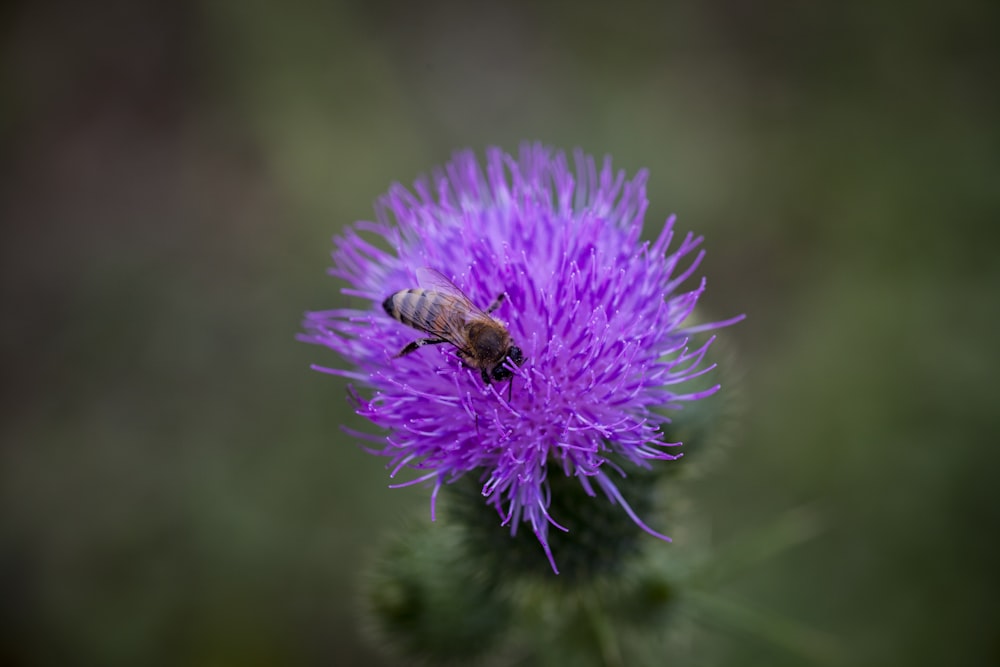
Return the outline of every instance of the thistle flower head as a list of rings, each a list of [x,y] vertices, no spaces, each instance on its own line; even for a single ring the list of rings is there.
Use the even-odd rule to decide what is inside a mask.
[[[640,241],[646,206],[645,171],[632,178],[577,151],[572,158],[539,145],[525,145],[516,157],[491,148],[483,168],[471,152],[460,153],[429,179],[418,180],[411,191],[396,184],[378,201],[376,221],[355,223],[336,239],[331,274],[349,283],[344,293],[363,300],[361,307],[308,313],[302,340],[330,347],[352,363],[353,369],[316,368],[350,378],[366,388],[356,395],[358,413],[386,431],[372,451],[388,458],[392,478],[408,467],[418,474],[400,486],[426,481],[433,484],[431,510],[440,487],[468,474],[476,475],[484,498],[513,533],[527,523],[556,569],[547,538],[550,527],[563,529],[549,511],[551,500],[547,475],[556,472],[575,479],[589,495],[602,494],[649,534],[670,540],[642,523],[613,481],[623,472],[608,458],[613,456],[643,467],[677,458],[676,443],[664,442],[660,428],[668,411],[713,393],[718,387],[686,392],[684,383],[713,369],[702,362],[713,339],[693,344],[692,335],[740,320],[688,327],[686,323],[705,287],[704,278],[686,291],[679,290],[701,262],[700,236],[675,237],[673,215],[651,241]],[[500,295],[504,297],[490,316],[503,326],[522,355],[508,355],[490,383],[467,355],[458,351],[456,334],[402,356],[397,354],[416,339],[442,337],[410,328],[388,315],[382,304],[397,291],[419,288],[443,295],[449,282],[478,309],[486,310]],[[417,320],[445,317],[436,303],[433,311],[417,310]]]

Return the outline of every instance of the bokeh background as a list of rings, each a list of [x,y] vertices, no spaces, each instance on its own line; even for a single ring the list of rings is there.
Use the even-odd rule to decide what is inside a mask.
[[[310,362],[336,363],[328,351],[294,342],[303,311],[338,306],[340,285],[325,275],[331,236],[352,220],[371,218],[373,201],[394,179],[407,184],[460,148],[515,147],[525,138],[613,157],[620,168],[650,168],[650,226],[677,212],[681,226],[707,236],[708,312],[720,317],[746,311],[750,318],[729,333],[743,376],[744,417],[729,456],[694,491],[720,542],[753,533],[790,509],[808,506],[823,528],[816,538],[741,573],[726,594],[837,637],[852,665],[972,665],[1000,663],[997,363],[1000,310],[1000,5],[988,1],[807,3],[710,1],[702,3],[465,3],[309,3],[39,0],[4,4],[2,16],[0,376],[0,663],[16,665],[388,665],[362,641],[357,622],[358,579],[381,537],[407,521],[426,521],[426,489],[388,490],[382,462],[363,453],[337,429],[351,418],[342,381],[308,371]],[[724,665],[795,665],[809,662],[758,637],[726,637]]]

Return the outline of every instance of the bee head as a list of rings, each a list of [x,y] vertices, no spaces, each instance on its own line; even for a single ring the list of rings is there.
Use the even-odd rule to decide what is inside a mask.
[[[493,368],[491,375],[492,379],[496,381],[502,381],[511,377],[513,373],[502,363]],[[516,346],[512,346],[507,353],[503,361],[510,359],[518,366],[522,365],[524,361],[524,356],[522,350]]]

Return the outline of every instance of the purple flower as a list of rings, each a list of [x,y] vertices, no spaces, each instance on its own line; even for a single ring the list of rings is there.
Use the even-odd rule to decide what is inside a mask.
[[[639,240],[646,208],[645,170],[629,180],[606,159],[599,169],[592,157],[576,151],[573,170],[565,154],[537,145],[524,145],[518,158],[490,148],[484,172],[472,152],[461,152],[431,179],[417,180],[412,192],[395,183],[378,202],[376,222],[357,222],[336,239],[331,273],[351,285],[343,293],[367,301],[359,308],[308,313],[302,340],[331,348],[351,362],[356,369],[314,368],[352,379],[371,389],[370,399],[356,394],[357,413],[388,432],[382,437],[356,435],[379,443],[373,453],[388,457],[392,478],[406,467],[420,472],[415,479],[394,486],[432,481],[431,516],[440,487],[470,472],[481,476],[483,496],[514,534],[522,522],[527,522],[556,570],[547,537],[550,524],[564,530],[549,513],[550,493],[546,473],[556,470],[575,478],[589,495],[603,494],[647,533],[670,540],[642,523],[614,483],[621,470],[607,459],[611,453],[645,468],[653,461],[678,459],[662,436],[663,412],[714,393],[719,387],[685,392],[683,384],[713,369],[702,362],[713,339],[692,345],[691,335],[734,323],[743,317],[697,326],[685,325],[705,287],[704,279],[691,291],[678,291],[702,260],[701,239],[689,233],[674,246],[673,215],[652,242]],[[463,362],[452,344],[428,345],[402,357],[395,357],[408,343],[427,336],[388,316],[381,305],[391,293],[421,286],[434,271],[442,274],[484,311],[502,293],[506,298],[492,315],[508,329],[513,344],[523,351],[523,363],[503,362],[513,377],[486,383],[480,371]]]

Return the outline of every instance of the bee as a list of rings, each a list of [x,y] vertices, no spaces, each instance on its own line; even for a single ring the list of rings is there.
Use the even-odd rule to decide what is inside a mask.
[[[430,335],[411,342],[397,354],[397,358],[411,353],[425,345],[449,343],[458,349],[456,353],[466,367],[479,370],[484,383],[512,378],[512,371],[505,365],[508,359],[519,366],[525,361],[522,350],[514,344],[508,330],[498,321],[489,315],[503,303],[506,294],[500,294],[485,311],[474,305],[466,295],[440,272],[429,268],[421,268],[416,271],[420,287],[398,291],[385,299],[382,305],[387,314],[402,323]]]

